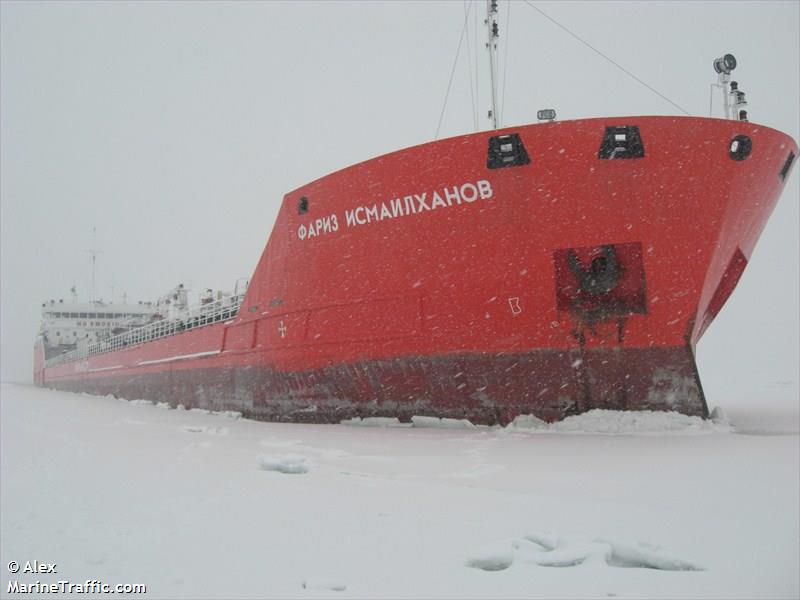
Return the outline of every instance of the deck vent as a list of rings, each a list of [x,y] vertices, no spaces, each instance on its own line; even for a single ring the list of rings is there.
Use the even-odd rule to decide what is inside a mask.
[[[489,138],[487,166],[490,169],[525,165],[531,162],[518,133],[511,134],[493,136]]]
[[[309,202],[307,197],[304,196],[300,198],[298,205],[298,214],[304,214],[308,212],[309,208]]]
[[[605,128],[605,132],[598,156],[601,159],[640,158],[644,157],[644,148],[638,126],[613,126]]]
[[[793,164],[795,157],[795,155],[791,150],[779,174],[782,181],[786,181],[785,180]]]
[[[729,152],[730,158],[736,161],[741,161],[747,158],[750,154],[752,150],[752,141],[748,136],[742,135],[736,135],[731,141]]]

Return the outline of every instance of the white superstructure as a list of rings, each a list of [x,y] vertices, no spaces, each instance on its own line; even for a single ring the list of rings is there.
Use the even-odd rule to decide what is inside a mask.
[[[59,348],[63,351],[85,344],[89,345],[123,331],[149,323],[158,312],[152,302],[140,302],[136,304],[118,304],[99,301],[91,302],[66,302],[62,299],[49,301],[42,304],[41,312],[42,316],[41,334],[44,341],[46,351],[51,355]]]
[[[206,289],[196,297],[196,302],[191,302],[188,289],[180,283],[155,302],[140,302],[136,304],[119,304],[100,301],[80,303],[51,300],[42,304],[42,323],[39,335],[44,342],[45,358],[49,366],[66,361],[120,349],[228,319],[237,314],[249,282],[244,278],[236,281],[234,292]]]

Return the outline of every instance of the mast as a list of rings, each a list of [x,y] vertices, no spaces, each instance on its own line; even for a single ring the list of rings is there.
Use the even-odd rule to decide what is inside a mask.
[[[95,303],[96,263],[96,255],[103,252],[93,248],[85,251],[90,254],[92,258],[92,271],[91,288],[91,292],[90,303]],[[96,247],[96,227],[93,227],[93,241],[92,245]]]
[[[497,110],[496,107],[497,101],[496,60],[497,43],[499,36],[499,29],[497,21],[498,11],[497,0],[487,0],[487,17],[486,21],[488,33],[488,39],[487,46],[489,53],[491,94],[491,109],[488,116],[492,122],[493,130],[498,128]]]

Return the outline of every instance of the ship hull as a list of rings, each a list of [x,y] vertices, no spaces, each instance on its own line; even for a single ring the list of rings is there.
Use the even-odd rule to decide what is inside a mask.
[[[534,415],[550,422],[595,408],[619,410],[672,410],[695,416],[708,416],[690,347],[635,349],[618,348],[569,351],[545,349],[498,355],[472,354],[425,357],[406,357],[341,364],[307,371],[286,372],[255,365],[212,366],[192,365],[132,376],[126,373],[90,378],[69,378],[49,382],[56,389],[133,399],[143,399],[217,411],[236,410],[251,418],[274,421],[337,423],[350,418],[394,417],[406,422],[417,414],[468,420],[482,424],[506,424],[519,414]]]
[[[673,410],[706,417],[707,409],[694,359],[695,345],[735,288],[790,170],[798,147],[787,135],[758,125],[712,119],[651,117],[624,117],[527,126],[454,138],[400,151],[339,171],[287,194],[237,318],[127,348],[40,367],[36,381],[50,387],[219,410],[238,410],[258,419],[333,422],[359,415],[409,418],[416,414],[469,419],[481,423],[505,423],[523,413],[550,421],[594,408]]]

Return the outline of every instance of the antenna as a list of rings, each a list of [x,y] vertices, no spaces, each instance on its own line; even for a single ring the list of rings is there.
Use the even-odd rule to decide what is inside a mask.
[[[496,99],[497,94],[496,90],[497,86],[496,77],[496,59],[497,43],[499,36],[499,29],[497,21],[498,9],[497,0],[487,0],[487,17],[486,22],[488,34],[488,41],[486,45],[489,52],[491,95],[491,101],[492,107],[488,114],[488,118],[492,121],[493,130],[498,128],[497,118]]]
[[[91,292],[90,303],[94,304],[95,300],[95,296],[96,262],[96,258],[97,254],[101,254],[103,252],[93,248],[85,251],[90,254],[92,258],[92,269]],[[93,240],[92,245],[96,247],[96,227],[93,226]]]

